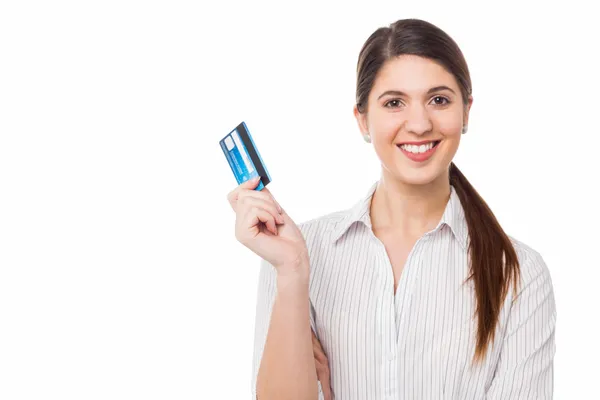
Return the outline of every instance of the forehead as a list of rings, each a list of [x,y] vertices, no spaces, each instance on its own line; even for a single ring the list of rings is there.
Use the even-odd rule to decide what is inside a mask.
[[[378,73],[374,83],[372,93],[377,95],[387,90],[400,90],[409,94],[418,95],[435,86],[446,85],[458,92],[458,86],[453,75],[435,61],[426,58],[413,55],[403,55],[386,61]]]

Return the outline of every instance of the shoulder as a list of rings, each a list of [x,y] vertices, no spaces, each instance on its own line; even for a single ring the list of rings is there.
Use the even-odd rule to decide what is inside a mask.
[[[519,338],[523,336],[513,336],[519,331],[528,336],[537,331],[538,339],[540,332],[550,336],[553,332],[556,321],[556,306],[553,287],[549,269],[542,255],[530,246],[514,238],[509,236],[517,254],[520,268],[520,278],[515,297],[513,290],[509,291],[507,298],[506,318],[508,318],[505,334],[505,338],[514,337]],[[538,344],[536,348],[541,348],[542,344]]]
[[[538,251],[527,244],[509,235],[508,236],[517,254],[520,270],[520,285],[519,292],[521,291],[530,285],[537,282],[538,284],[547,285],[551,288],[552,285],[551,280],[550,271],[543,256]]]
[[[339,210],[332,212],[303,221],[297,224],[305,239],[308,245],[317,242],[321,242],[327,239],[335,230],[347,214],[348,210]]]

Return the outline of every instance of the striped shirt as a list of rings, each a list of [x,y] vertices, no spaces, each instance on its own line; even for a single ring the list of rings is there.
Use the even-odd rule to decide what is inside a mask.
[[[540,254],[525,244],[509,236],[516,250],[521,269],[521,282],[515,302],[511,287],[501,309],[494,339],[482,363],[470,365],[475,349],[476,329],[474,286],[471,280],[463,285],[468,275],[468,231],[463,208],[453,186],[443,215],[436,228],[419,238],[408,256],[395,293],[392,267],[383,243],[373,234],[370,216],[370,202],[378,182],[374,182],[364,197],[351,208],[304,222],[298,225],[306,241],[310,260],[309,298],[311,327],[320,341],[329,361],[332,392],[336,400],[440,399],[551,399],[553,394],[553,360],[555,352],[555,300],[549,271]],[[268,329],[276,288],[276,269],[262,259],[259,277],[254,346],[252,388],[253,400],[256,395],[256,380]],[[324,399],[319,382],[319,399]]]

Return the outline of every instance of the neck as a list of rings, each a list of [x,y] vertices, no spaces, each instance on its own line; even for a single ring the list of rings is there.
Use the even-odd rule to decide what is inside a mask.
[[[427,185],[418,185],[406,184],[391,176],[384,169],[371,201],[371,218],[372,228],[374,232],[399,234],[403,236],[418,237],[435,228],[439,222],[445,210],[451,192],[448,173],[442,175]]]

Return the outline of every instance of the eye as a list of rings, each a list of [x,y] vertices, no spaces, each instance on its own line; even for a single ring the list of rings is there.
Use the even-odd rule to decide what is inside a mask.
[[[441,99],[446,101],[446,103],[438,103],[435,105],[445,105],[450,104],[450,100],[445,97],[441,96],[436,96],[432,99],[436,100],[434,99]]]
[[[400,100],[398,99],[393,99],[384,104],[384,107],[389,108],[397,108],[398,105],[399,107]],[[395,104],[391,107],[388,105],[392,104],[393,103]]]
[[[402,105],[402,103],[400,99],[392,99],[384,104],[384,107],[389,108],[397,108]],[[443,106],[450,104],[451,102],[449,99],[443,96],[435,96],[432,100],[437,100],[442,102],[435,102],[437,103],[434,105]]]

